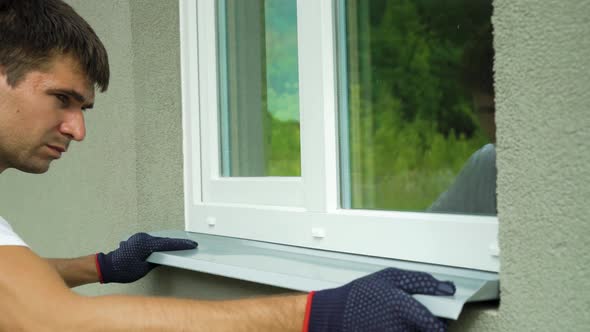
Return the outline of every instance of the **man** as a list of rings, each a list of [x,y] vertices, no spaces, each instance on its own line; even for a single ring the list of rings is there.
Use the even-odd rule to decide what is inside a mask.
[[[452,295],[455,290],[451,282],[441,282],[424,273],[386,269],[337,288],[306,294],[231,301],[198,301],[148,297],[114,296],[85,297],[70,291],[68,287],[94,282],[130,282],[143,276],[153,267],[144,261],[153,251],[194,248],[197,244],[184,240],[153,238],[146,234],[136,234],[113,252],[71,260],[44,260],[31,251],[4,219],[0,221],[0,331],[194,331],[204,330],[307,331],[441,331],[446,329],[445,323],[432,316],[427,309],[412,298],[410,294]],[[85,132],[83,111],[93,107],[95,86],[103,92],[108,88],[109,70],[106,50],[91,28],[71,7],[59,0],[0,0],[0,173],[9,167],[32,173],[46,173],[51,162],[66,152],[71,141],[83,141]]]

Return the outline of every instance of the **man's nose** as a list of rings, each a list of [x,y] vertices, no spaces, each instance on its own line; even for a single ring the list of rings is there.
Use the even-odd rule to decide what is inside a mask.
[[[81,141],[85,138],[86,132],[85,126],[84,115],[81,110],[73,110],[67,112],[59,128],[60,133],[67,136],[76,141]]]

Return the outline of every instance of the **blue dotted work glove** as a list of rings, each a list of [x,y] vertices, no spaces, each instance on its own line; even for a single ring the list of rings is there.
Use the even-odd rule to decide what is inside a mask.
[[[446,322],[435,317],[419,302],[412,298],[411,294],[444,295],[454,295],[455,287],[451,281],[440,282],[427,273],[388,268],[353,281],[341,287],[309,293],[308,306],[304,326],[304,331],[314,332],[341,331],[447,331]]]
[[[100,281],[102,283],[109,283],[113,282],[122,283],[128,283],[133,282],[143,277],[154,268],[158,265],[145,261],[153,252],[162,251],[171,251],[195,249],[198,244],[192,240],[155,237],[145,233],[137,233],[125,241],[120,242],[119,248],[107,254],[101,253],[96,254],[96,263]]]

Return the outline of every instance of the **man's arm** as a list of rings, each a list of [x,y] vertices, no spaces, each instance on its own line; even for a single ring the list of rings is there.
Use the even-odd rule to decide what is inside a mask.
[[[68,289],[66,285],[54,268],[27,248],[16,246],[0,246],[0,313],[0,330],[45,331],[224,331],[301,331],[306,307],[307,295],[297,295],[229,301],[198,301],[148,297],[114,296],[86,297],[78,295]]]
[[[143,277],[158,265],[147,262],[147,258],[154,252],[163,251],[188,250],[197,248],[197,243],[187,239],[182,239],[155,237],[145,233],[136,233],[127,240],[120,243],[118,248],[106,254],[100,253],[83,257],[68,259],[45,259],[54,268],[70,288],[85,284],[98,282],[105,283],[115,282],[122,283],[127,283],[135,281]]]
[[[45,258],[46,262],[51,266],[52,266],[65,282],[67,286],[71,288],[86,284],[100,282],[96,265],[96,260],[95,255],[90,255],[83,257],[68,259]]]
[[[446,331],[446,323],[436,318],[421,304],[412,298],[412,294],[445,295],[450,296],[456,291],[452,282],[439,281],[426,273],[388,268],[355,280],[341,287],[314,292],[309,294],[230,301],[195,301],[158,298],[119,296],[85,297],[76,294],[69,290],[63,280],[49,264],[25,247],[0,245],[0,330],[15,331],[202,331],[298,331],[303,329],[310,332],[351,330],[356,331],[376,330],[381,331]]]

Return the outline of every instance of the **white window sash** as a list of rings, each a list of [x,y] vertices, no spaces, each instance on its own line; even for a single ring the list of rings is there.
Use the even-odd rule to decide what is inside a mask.
[[[220,154],[219,97],[218,85],[219,87],[217,48],[216,1],[209,0],[205,1],[198,1],[196,10],[198,19],[194,22],[186,22],[198,30],[198,43],[188,51],[187,58],[197,58],[199,66],[199,79],[200,111],[192,107],[192,114],[200,114],[201,123],[200,132],[202,162],[200,166],[202,195],[203,200],[209,202],[220,202],[242,204],[261,204],[275,206],[301,206],[304,198],[302,180],[296,177],[221,177],[220,172]],[[197,176],[195,168],[192,177]]]

